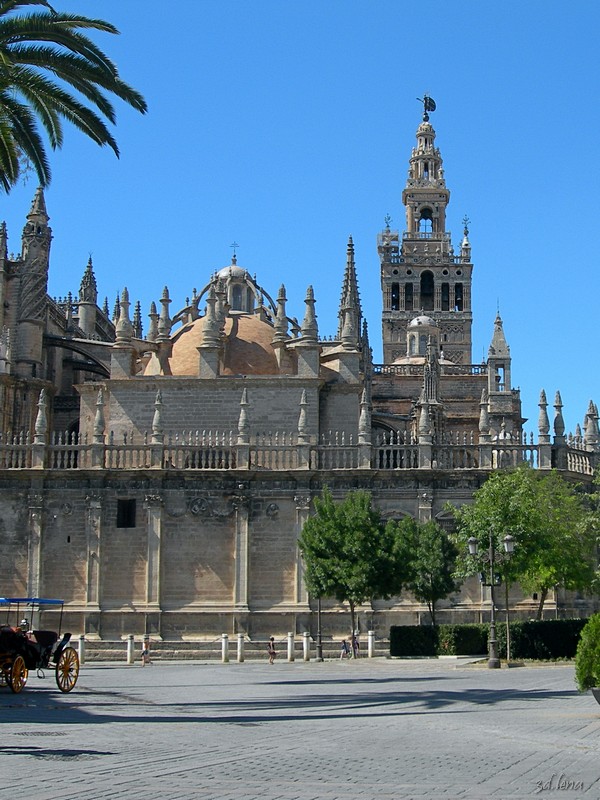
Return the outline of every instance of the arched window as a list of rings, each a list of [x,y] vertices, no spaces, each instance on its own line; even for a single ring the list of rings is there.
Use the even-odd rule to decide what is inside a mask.
[[[391,310],[396,311],[400,310],[400,300],[399,283],[392,283],[391,288]]]
[[[231,302],[232,310],[236,310],[239,311],[243,310],[242,305],[242,287],[238,285],[234,285],[232,288],[231,297]]]
[[[431,209],[427,208],[422,208],[420,214],[420,216],[418,224],[420,233],[429,234],[432,232],[432,213]]]
[[[455,286],[455,311],[463,311],[463,284],[458,282]]]
[[[427,335],[423,334],[419,334],[419,355],[423,355],[423,356],[427,355]]]
[[[410,283],[405,285],[405,310],[413,310],[413,287],[412,283]]]
[[[409,338],[409,355],[411,356],[416,354],[416,339],[415,335],[411,335]]]
[[[421,276],[420,292],[421,298],[421,306],[423,310],[434,310],[434,277],[432,272],[425,270]]]
[[[449,283],[442,283],[441,288],[441,295],[442,311],[449,311]]]

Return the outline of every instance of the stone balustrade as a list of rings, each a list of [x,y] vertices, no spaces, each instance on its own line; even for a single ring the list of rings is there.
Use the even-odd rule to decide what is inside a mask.
[[[355,443],[350,437],[338,432],[328,432],[317,445],[299,441],[295,433],[265,433],[247,437],[248,441],[240,444],[233,432],[179,432],[165,435],[161,443],[152,442],[148,434],[109,436],[106,442],[90,442],[77,434],[55,433],[47,445],[25,433],[0,435],[0,470],[25,469],[68,470],[84,469],[137,470],[141,469],[210,471],[223,470],[353,470],[359,468],[379,470],[436,469],[442,470],[503,469],[526,463],[537,469],[548,469],[555,466],[570,473],[591,476],[600,461],[600,453],[566,442],[558,444],[538,443],[524,435],[521,441],[506,440],[481,443],[475,434],[466,433],[449,437],[440,443],[410,441],[408,434],[385,435],[373,443]]]

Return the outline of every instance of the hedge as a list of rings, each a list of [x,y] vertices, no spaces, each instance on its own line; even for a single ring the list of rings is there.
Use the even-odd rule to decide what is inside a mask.
[[[482,655],[488,653],[489,623],[471,624],[428,626],[392,626],[390,630],[390,655],[395,657],[451,655]],[[511,640],[511,659],[529,659],[548,660],[560,658],[574,658],[581,632],[588,619],[568,619],[564,620],[518,621],[510,622]],[[504,621],[498,621],[496,625],[499,658],[506,658],[506,626]]]
[[[567,619],[565,620],[517,621],[510,623],[511,639],[511,659],[525,659],[548,660],[563,658],[574,658],[582,630],[588,619]],[[506,626],[503,622],[496,625],[499,655],[502,659],[506,657]]]

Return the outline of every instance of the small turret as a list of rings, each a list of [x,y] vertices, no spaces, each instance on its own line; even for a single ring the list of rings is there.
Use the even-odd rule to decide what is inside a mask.
[[[494,331],[491,343],[488,350],[488,391],[489,395],[501,392],[510,392],[511,388],[511,378],[510,373],[511,363],[510,350],[505,337],[503,329],[503,322],[498,312],[494,322]]]
[[[95,334],[96,322],[97,300],[98,294],[97,289],[97,285],[93,269],[91,256],[90,256],[81,282],[79,292],[78,315],[78,322],[79,326],[86,336],[90,337]]]
[[[18,324],[15,339],[17,343],[16,366],[17,374],[23,377],[42,377],[42,345],[46,308],[50,246],[52,237],[43,190],[38,187],[25,225],[22,237],[22,256],[19,266],[19,277],[20,281],[17,318]]]

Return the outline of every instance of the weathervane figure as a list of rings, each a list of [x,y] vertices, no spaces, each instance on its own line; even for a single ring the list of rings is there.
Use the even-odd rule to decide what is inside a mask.
[[[429,117],[428,112],[431,111],[432,112],[436,110],[436,106],[435,102],[431,97],[426,94],[425,93],[423,98],[417,98],[418,101],[423,103],[423,121],[428,123]]]

